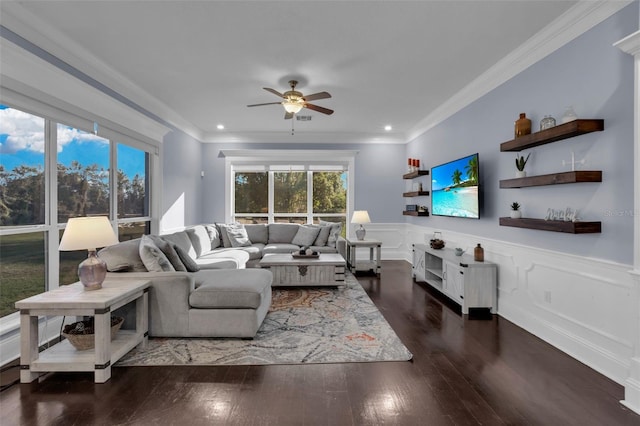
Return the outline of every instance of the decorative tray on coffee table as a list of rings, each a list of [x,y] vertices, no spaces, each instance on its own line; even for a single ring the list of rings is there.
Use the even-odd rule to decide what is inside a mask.
[[[301,254],[294,252],[292,254],[293,259],[294,258],[308,259],[313,258],[319,258],[319,253],[309,255],[305,254]]]

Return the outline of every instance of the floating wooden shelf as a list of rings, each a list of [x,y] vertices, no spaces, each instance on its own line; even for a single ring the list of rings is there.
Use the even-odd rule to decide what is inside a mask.
[[[403,211],[403,215],[412,216],[429,216],[429,213],[427,212],[409,211]]]
[[[554,220],[550,220],[527,218],[513,219],[509,217],[499,217],[499,224],[502,226],[507,226],[532,229],[551,231],[575,234],[596,233],[601,233],[601,222],[567,222]]]
[[[419,170],[414,172],[408,173],[403,175],[403,179],[413,179],[420,176],[429,175],[429,171],[427,170]]]
[[[500,188],[517,188],[550,185],[586,182],[602,182],[602,171],[568,171],[570,172],[565,172],[519,178],[500,180]]]
[[[555,126],[551,128],[527,135],[502,143],[499,148],[501,152],[513,151],[517,152],[526,149],[569,138],[588,133],[604,130],[604,119],[578,119],[573,121]]]
[[[403,197],[410,197],[425,196],[429,196],[429,191],[414,191],[410,192],[407,192],[403,193]]]

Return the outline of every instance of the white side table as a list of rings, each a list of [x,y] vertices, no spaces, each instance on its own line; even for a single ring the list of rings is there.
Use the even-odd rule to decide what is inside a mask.
[[[136,346],[146,345],[148,337],[148,293],[150,282],[146,280],[111,280],[107,279],[100,290],[85,291],[81,283],[65,285],[53,290],[18,301],[15,305],[20,311],[21,353],[20,378],[22,383],[28,383],[37,379],[40,372],[81,371],[93,371],[95,383],[104,383],[111,378],[111,365]],[[81,351],[75,349],[67,339],[42,352],[38,353],[38,317],[47,315],[60,316],[94,316],[95,348]],[[110,337],[110,320],[112,311],[132,301],[136,302],[136,330],[120,330],[112,341]]]
[[[381,273],[381,241],[369,239],[360,240],[348,238],[346,238],[346,242],[347,260],[349,269],[353,274],[358,270],[372,270],[378,275]],[[369,248],[369,260],[357,260],[357,248]]]

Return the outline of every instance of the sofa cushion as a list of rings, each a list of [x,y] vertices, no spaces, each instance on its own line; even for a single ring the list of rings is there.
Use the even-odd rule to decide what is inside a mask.
[[[209,234],[204,225],[196,225],[185,230],[190,239],[195,250],[196,258],[201,256],[203,254],[210,252],[212,249],[211,244],[211,240]]]
[[[196,261],[201,269],[241,269],[245,268],[250,256],[247,252],[239,248],[231,249],[217,249],[197,259]],[[222,260],[229,261],[225,263],[221,263]]]
[[[141,258],[146,268],[150,272],[155,272],[176,271],[164,254],[154,243],[152,239],[148,235],[144,235],[140,240],[139,249],[140,258]]]
[[[174,243],[182,249],[186,254],[193,259],[196,259],[197,255],[191,239],[185,231],[181,231],[170,234],[162,235],[163,239],[167,240]]]
[[[272,275],[270,271],[262,269],[248,269],[243,271],[225,270],[216,271],[215,277],[210,277],[193,291],[189,297],[189,303],[192,308],[203,309],[219,308],[227,309],[256,309],[264,303],[270,304],[270,300],[264,300],[272,281]]]
[[[103,248],[98,252],[98,256],[107,264],[107,270],[111,272],[121,271],[124,269],[124,265],[127,265],[126,270],[132,272],[147,272],[147,269],[141,259],[139,253],[140,238],[122,242],[117,244]]]
[[[291,243],[297,232],[300,225],[296,224],[286,223],[270,223],[268,225],[269,235],[268,244],[279,243]]]
[[[291,253],[295,251],[299,251],[300,247],[296,245],[292,244],[282,243],[278,243],[276,244],[268,244],[264,247],[263,251],[263,255],[273,253]]]
[[[250,240],[244,225],[240,224],[236,224],[238,225],[227,227],[227,234],[229,238],[232,247],[243,247],[250,246],[252,242]]]
[[[317,237],[313,244],[315,246],[326,246],[328,242],[329,234],[330,234],[331,226],[323,225],[314,225],[319,227],[319,232]]]
[[[244,226],[247,232],[249,238],[252,244],[260,243],[258,244],[268,244],[269,233],[268,228],[266,224],[245,224]]]
[[[180,258],[180,259],[188,272],[196,272],[200,270],[199,265],[195,261],[182,247],[175,243],[172,243],[173,247]]]
[[[222,244],[220,233],[220,231],[216,225],[214,224],[210,224],[212,225],[205,225],[205,229],[206,229],[209,235],[211,243],[211,249],[219,248]]]
[[[329,222],[320,220],[320,225],[329,226],[331,227],[327,243],[328,247],[336,247],[336,243],[338,239],[341,235],[342,227],[342,222]]]
[[[154,244],[158,247],[167,258],[176,271],[187,271],[183,263],[175,249],[170,241],[166,240],[159,236],[153,235],[149,235]]]
[[[291,243],[298,246],[305,247],[311,246],[315,241],[321,228],[315,226],[307,225],[300,225],[296,234],[292,240]]]

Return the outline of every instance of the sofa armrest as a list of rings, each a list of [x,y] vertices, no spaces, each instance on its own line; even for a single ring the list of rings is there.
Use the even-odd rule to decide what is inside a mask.
[[[188,332],[189,295],[195,288],[195,282],[193,274],[186,272],[133,272],[131,273],[108,273],[109,279],[149,279],[151,283],[149,294],[149,336],[185,336]]]
[[[336,249],[339,254],[345,259],[347,259],[346,248],[346,239],[341,236],[339,236],[336,241]]]

